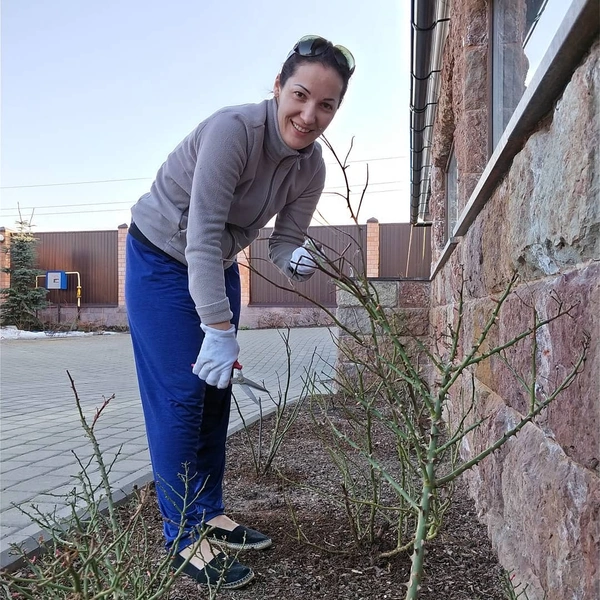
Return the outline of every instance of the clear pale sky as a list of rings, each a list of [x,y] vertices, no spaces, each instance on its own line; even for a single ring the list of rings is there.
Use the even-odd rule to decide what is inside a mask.
[[[360,216],[361,223],[374,216],[382,222],[406,222],[409,218],[408,154],[410,2],[394,0],[343,0],[291,2],[224,0],[2,0],[1,8],[2,93],[1,102],[1,197],[0,226],[14,228],[19,203],[24,219],[33,215],[34,231],[113,229],[130,220],[129,207],[147,191],[159,166],[177,143],[203,119],[222,106],[258,102],[269,97],[276,74],[294,42],[305,34],[317,34],[350,48],[358,65],[343,105],[326,134],[341,155],[345,154],[354,135],[354,148],[348,173],[356,202],[363,187],[368,161],[370,185]],[[329,193],[320,200],[318,221],[334,224],[348,223],[348,213],[341,198]],[[342,191],[339,167],[329,166],[326,192]],[[325,150],[326,163],[333,163],[333,157]],[[89,183],[117,179],[129,181]]]

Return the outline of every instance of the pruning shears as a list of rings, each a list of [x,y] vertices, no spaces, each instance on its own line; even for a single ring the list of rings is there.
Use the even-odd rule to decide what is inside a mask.
[[[231,384],[237,384],[246,386],[268,393],[268,390],[263,386],[252,380],[245,377],[242,372],[243,366],[236,360],[233,366],[233,372],[231,380]]]
[[[243,366],[236,360],[233,365],[231,381],[231,384],[238,384],[242,386],[246,386],[248,388],[253,388],[264,392],[269,393],[265,387],[250,379],[246,378],[243,374],[242,370]],[[256,402],[254,395],[250,389],[248,389],[248,395]],[[192,368],[194,367],[194,363],[191,364]]]

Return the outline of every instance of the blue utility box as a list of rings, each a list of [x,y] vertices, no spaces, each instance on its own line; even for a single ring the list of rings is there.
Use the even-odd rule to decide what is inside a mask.
[[[50,290],[53,289],[58,289],[63,290],[67,289],[67,273],[64,271],[47,271],[46,276],[46,289]]]

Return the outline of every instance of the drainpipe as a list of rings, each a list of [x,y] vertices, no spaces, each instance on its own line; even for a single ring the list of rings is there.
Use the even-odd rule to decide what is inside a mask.
[[[410,183],[411,197],[410,224],[423,226],[431,224],[427,221],[429,209],[432,132],[438,100],[440,83],[440,73],[443,50],[448,31],[449,0],[412,0],[411,9],[411,107],[410,120],[411,162]]]

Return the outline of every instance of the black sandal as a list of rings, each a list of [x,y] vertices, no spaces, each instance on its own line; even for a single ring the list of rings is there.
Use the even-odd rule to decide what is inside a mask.
[[[215,586],[220,584],[223,589],[236,589],[246,586],[254,577],[254,572],[250,568],[243,565],[234,558],[228,557],[223,553],[220,553],[201,568],[196,567],[190,561],[183,567],[182,572],[191,577],[198,583],[202,585]],[[172,566],[173,570],[177,570],[187,561],[179,554],[173,555]]]
[[[271,538],[255,530],[239,525],[234,530],[230,531],[214,526],[208,525],[206,539],[213,543],[235,550],[243,550],[250,549],[261,550],[269,547],[273,544]]]

